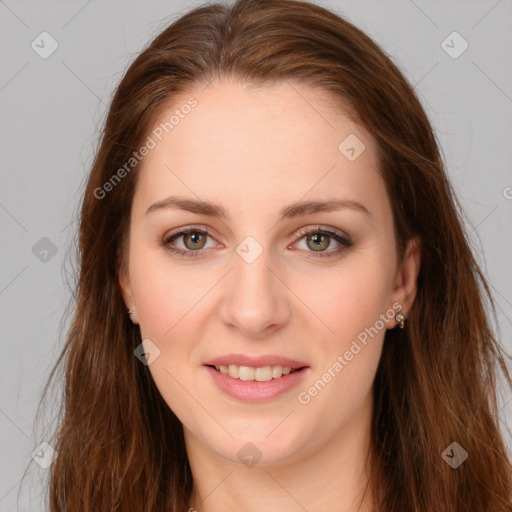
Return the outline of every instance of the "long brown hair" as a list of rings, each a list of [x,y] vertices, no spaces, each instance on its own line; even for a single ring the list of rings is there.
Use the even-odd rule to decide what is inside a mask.
[[[60,368],[65,382],[59,424],[50,443],[59,452],[49,471],[49,499],[51,512],[143,511],[186,511],[193,480],[185,449],[182,426],[159,393],[147,368],[133,354],[141,340],[139,327],[130,322],[118,285],[118,274],[126,253],[130,210],[138,173],[136,165],[104,195],[97,193],[145,141],[152,123],[179,93],[221,77],[230,77],[258,87],[290,79],[318,87],[337,99],[340,113],[349,114],[370,131],[376,141],[380,166],[393,209],[398,252],[402,257],[407,240],[418,235],[422,254],[417,296],[404,330],[387,331],[374,386],[375,405],[371,441],[371,477],[376,510],[380,512],[453,512],[463,510],[503,512],[512,510],[512,469],[499,427],[497,384],[500,368],[510,386],[512,381],[505,365],[507,356],[499,344],[488,316],[496,311],[489,287],[471,251],[460,208],[446,175],[438,144],[427,117],[410,84],[380,47],[344,18],[311,3],[291,0],[240,0],[231,5],[217,3],[195,8],[169,25],[135,59],[120,82],[111,103],[81,204],[78,255],[79,272],[73,306],[74,314],[63,350],[49,378],[49,383]],[[470,455],[456,470],[443,460],[442,452],[455,441]]]

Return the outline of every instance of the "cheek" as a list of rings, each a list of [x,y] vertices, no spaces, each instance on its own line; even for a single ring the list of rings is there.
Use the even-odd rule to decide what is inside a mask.
[[[147,250],[134,251],[130,260],[131,284],[135,295],[142,339],[149,339],[159,348],[159,354],[149,368],[156,384],[167,402],[176,413],[190,406],[190,397],[187,392],[196,395],[196,382],[194,374],[201,366],[200,340],[205,339],[205,323],[212,313],[211,297],[208,293],[219,279],[214,273],[207,270],[200,270],[194,265],[179,265],[155,251]]]
[[[200,365],[195,341],[204,337],[204,318],[207,299],[205,295],[214,283],[212,276],[207,273],[194,271],[193,265],[183,269],[156,256],[152,251],[134,252],[130,263],[132,288],[136,297],[142,340],[149,339],[159,348],[159,354],[149,366],[151,375],[164,400],[184,424],[196,424],[199,420],[206,422],[208,418],[198,404],[191,397],[201,397],[202,390],[195,378],[195,373]]]
[[[365,329],[372,327],[392,304],[390,296],[393,288],[392,259],[383,254],[374,253],[369,255],[354,255],[346,260],[338,267],[323,275],[317,275],[316,280],[306,277],[302,279],[301,283],[297,283],[294,289],[299,296],[307,298],[306,303],[331,333],[329,344],[337,349],[341,349]],[[376,327],[382,329],[381,321]]]
[[[199,272],[191,266],[179,267],[157,252],[165,249],[158,249],[135,252],[130,262],[131,270],[131,282],[136,301],[142,336],[161,341],[175,339],[175,332],[182,331],[190,323],[189,319],[209,288],[214,284],[207,272]]]
[[[307,303],[329,329],[315,340],[318,363],[314,373],[299,391],[298,402],[304,407],[308,414],[316,411],[327,416],[337,424],[344,421],[356,412],[368,395],[378,366],[387,325],[385,320],[391,320],[394,315],[390,302],[390,295],[392,291],[392,260],[381,255],[377,256],[354,258],[344,266],[340,266],[339,271],[331,273],[328,279],[316,281],[323,286],[308,295],[312,301]],[[331,407],[335,402],[338,407]]]

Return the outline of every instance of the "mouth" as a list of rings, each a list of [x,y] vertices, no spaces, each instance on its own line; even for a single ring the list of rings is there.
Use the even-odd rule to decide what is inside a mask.
[[[302,371],[308,367],[304,366],[293,368],[295,367],[277,365],[271,366],[261,366],[255,367],[232,364],[227,365],[205,365],[218,372],[226,375],[234,379],[238,379],[242,381],[250,381],[265,382],[280,379],[287,375]]]
[[[311,372],[311,368],[300,362],[285,358],[265,357],[263,361],[250,361],[246,358],[237,356],[238,362],[243,364],[220,364],[228,361],[223,360],[209,361],[204,366],[205,370],[209,373],[213,383],[225,394],[239,401],[246,402],[263,402],[284,396],[306,379]],[[274,364],[278,362],[290,365],[286,366]]]

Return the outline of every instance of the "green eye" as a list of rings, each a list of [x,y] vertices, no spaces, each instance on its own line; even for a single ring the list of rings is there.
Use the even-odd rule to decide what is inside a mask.
[[[300,233],[302,236],[299,242],[302,238],[306,238],[306,246],[314,253],[311,257],[330,257],[338,254],[346,248],[352,247],[353,243],[352,239],[346,235],[325,228],[318,227],[308,230],[301,230]],[[336,249],[329,251],[325,250],[330,246],[332,238],[341,245]]]
[[[351,238],[343,233],[318,226],[311,229],[301,229],[300,236],[295,243],[300,242],[304,237],[306,240],[307,252],[312,253],[309,257],[331,257],[340,253],[345,249],[353,246],[353,242]],[[188,257],[199,257],[204,255],[205,245],[207,241],[207,236],[213,238],[207,228],[199,228],[191,227],[189,228],[180,228],[163,239],[161,243],[165,248],[175,254]],[[185,249],[178,248],[174,246],[174,241],[182,238]],[[341,246],[333,250],[327,251],[333,239]]]

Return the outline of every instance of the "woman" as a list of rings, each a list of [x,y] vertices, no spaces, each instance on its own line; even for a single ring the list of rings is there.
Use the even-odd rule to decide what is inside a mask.
[[[443,511],[512,511],[511,465],[500,433],[495,391],[499,365],[511,385],[504,354],[491,329],[486,306],[493,310],[488,286],[468,246],[457,201],[448,182],[432,128],[410,85],[380,48],[363,33],[338,15],[306,2],[279,0],[206,5],[192,10],[166,28],[132,63],[114,95],[83,199],[79,239],[80,268],[75,316],[57,369],[63,362],[66,381],[62,420],[53,443],[58,455],[51,468],[50,510],[186,511],[246,510]]]

